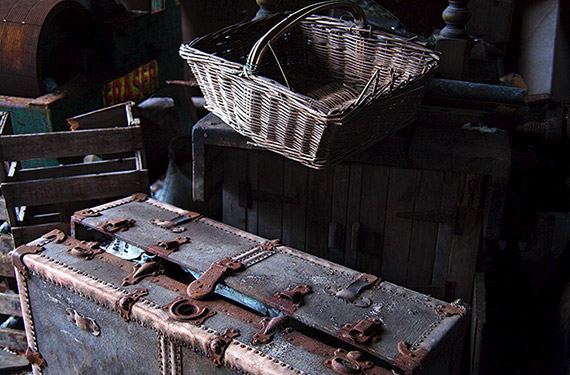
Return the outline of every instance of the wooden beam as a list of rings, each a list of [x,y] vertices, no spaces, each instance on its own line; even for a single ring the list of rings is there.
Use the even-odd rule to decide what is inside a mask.
[[[12,293],[0,293],[0,315],[15,316],[21,317],[22,315],[20,306],[20,302],[18,294]]]
[[[15,278],[15,276],[14,269],[12,264],[11,257],[9,254],[3,254],[5,255],[0,255],[0,277],[8,277]]]
[[[0,328],[0,347],[7,347],[18,350],[22,351],[26,350],[28,346],[25,332],[22,330],[13,329],[9,328]]]

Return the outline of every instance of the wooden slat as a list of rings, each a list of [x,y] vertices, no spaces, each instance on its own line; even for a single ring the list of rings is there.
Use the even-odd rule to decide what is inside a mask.
[[[0,277],[8,277],[15,278],[15,276],[14,269],[12,264],[11,257],[9,254],[2,254],[4,255],[0,255]]]
[[[333,185],[332,198],[331,221],[329,225],[329,238],[328,242],[329,250],[329,259],[334,262],[342,264],[344,260],[346,245],[346,240],[348,236],[347,220],[346,219],[348,200],[348,193],[350,174],[350,163],[342,163],[335,166],[333,170]]]
[[[3,134],[7,134],[12,132],[12,129],[9,114],[8,112],[0,112],[0,136]],[[0,181],[5,181],[7,178],[7,172],[6,165],[0,159]]]
[[[34,240],[40,237],[44,234],[49,232],[54,229],[59,229],[66,233],[70,233],[70,224],[67,222],[64,223],[58,222],[54,223],[50,223],[34,225],[15,227],[11,228],[13,240],[16,247],[25,244]]]
[[[246,208],[239,205],[239,184],[245,179],[246,173],[247,158],[246,151],[237,149],[224,149],[224,182],[222,191],[223,213],[223,222],[234,227],[245,230],[246,228]]]
[[[115,172],[120,171],[135,170],[135,157],[130,158],[126,158],[92,162],[93,163],[82,163],[63,165],[51,167],[24,169],[18,170],[14,176],[8,181],[25,181],[39,179],[66,177],[90,174]]]
[[[22,315],[20,306],[20,302],[18,294],[12,293],[0,293],[0,315],[15,316],[21,317]]]
[[[383,244],[386,209],[386,204],[388,189],[389,169],[377,166],[366,165],[363,167],[362,190],[362,195],[360,209],[360,216],[361,230],[360,247],[357,262],[357,267],[359,270],[377,275],[381,275],[381,269],[383,249]]]
[[[21,330],[6,328],[0,328],[0,347],[7,347],[18,350],[25,351],[27,347],[27,341],[25,331]]]
[[[258,188],[260,192],[274,194],[276,197],[283,196],[283,157],[274,153],[265,152],[260,154],[259,161]],[[258,234],[263,237],[270,239],[280,239],[282,236],[282,226],[283,202],[270,202],[258,201]]]
[[[483,329],[486,322],[486,300],[485,275],[482,271],[475,274],[473,292],[471,321],[470,340],[471,366],[469,375],[479,375],[480,371],[480,363],[481,349],[484,333]]]
[[[69,125],[80,130],[102,128],[108,128],[122,126],[127,126],[129,122],[129,115],[132,119],[132,114],[131,103],[123,103],[97,110],[67,119]]]
[[[385,232],[383,257],[382,262],[382,272],[381,276],[385,279],[396,284],[404,285],[406,280],[412,225],[412,221],[396,216],[400,212],[409,212],[413,211],[417,175],[417,171],[391,168],[390,170],[386,214]]]
[[[32,206],[111,197],[127,196],[137,191],[144,192],[148,191],[148,177],[146,171],[130,171],[126,172],[116,172],[104,174],[59,178],[47,180],[35,180],[24,182],[11,182],[2,184],[1,189],[7,203],[11,206]]]
[[[93,154],[97,155],[112,154],[137,150],[142,148],[142,138],[140,126],[133,127],[106,129],[100,129],[80,131],[59,132],[18,135],[8,135],[0,137],[0,148],[3,161],[11,161],[47,158],[58,158],[78,156]]]
[[[333,173],[332,169],[320,171],[310,169],[309,172],[308,181],[307,214],[306,245],[305,251],[311,254],[324,258],[328,258],[328,229],[331,217]]]
[[[254,151],[248,151],[247,154],[247,183],[250,188],[257,191],[259,187],[258,184],[259,158],[262,152]],[[258,205],[256,201],[252,201],[246,208],[246,231],[257,234],[258,232]]]
[[[299,204],[285,204],[283,208],[283,230],[282,241],[289,246],[301,250],[305,250],[306,224],[307,191],[308,181],[308,168],[298,163],[284,158],[284,186],[283,191],[285,196],[294,197],[298,197]]]
[[[406,285],[422,286],[427,287],[431,286],[438,229],[439,223],[421,220],[414,220],[412,224],[412,232]],[[414,210],[415,213],[434,213],[436,216],[440,211],[444,176],[443,172],[420,171],[416,191]]]
[[[360,242],[360,235],[361,229],[360,216],[362,177],[362,164],[350,163],[350,175],[348,191],[348,199],[346,219],[347,227],[347,235],[344,260],[343,265],[344,265],[350,268],[356,268],[357,262],[357,258]]]

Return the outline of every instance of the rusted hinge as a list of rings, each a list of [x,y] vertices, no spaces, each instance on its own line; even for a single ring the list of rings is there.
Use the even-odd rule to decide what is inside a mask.
[[[466,311],[465,307],[459,305],[449,304],[443,304],[445,305],[441,305],[437,306],[436,310],[438,314],[443,315],[447,317],[450,317],[456,315],[460,315],[461,317],[465,317]]]
[[[370,343],[380,341],[380,334],[382,330],[382,321],[375,318],[370,318],[366,319],[363,319],[353,323],[346,323],[338,333],[338,337],[357,344],[366,345]]]
[[[336,296],[348,302],[355,304],[356,306],[365,308],[370,306],[372,302],[369,298],[360,296],[361,291],[371,286],[380,279],[376,276],[369,274],[361,273],[350,285],[336,293]]]
[[[25,355],[26,358],[31,364],[36,365],[42,368],[47,366],[47,364],[45,360],[42,355],[38,352],[33,351],[29,346],[26,350]]]
[[[170,231],[174,233],[178,233],[182,232],[186,230],[186,228],[180,225],[187,222],[193,222],[198,220],[204,216],[200,214],[195,212],[187,211],[184,214],[180,215],[175,218],[168,220],[154,219],[150,220],[150,223],[157,226]]]
[[[108,233],[113,233],[125,231],[134,226],[136,222],[134,219],[126,219],[121,218],[117,219],[106,221],[102,223],[97,228]]]
[[[180,296],[175,298],[172,302],[162,307],[163,310],[167,311],[169,315],[173,320],[187,322],[194,324],[203,324],[206,319],[216,314],[216,310],[212,310],[207,306]]]
[[[406,372],[406,374],[417,374],[421,368],[421,365],[424,358],[428,353],[428,351],[422,348],[417,348],[413,350],[410,347],[410,345],[403,341],[400,341],[397,346],[399,354],[394,358],[394,364]]]
[[[132,307],[142,296],[146,296],[149,293],[147,289],[137,289],[132,293],[128,294],[120,298],[117,302],[117,308],[118,306],[120,316],[127,322],[131,321],[130,320],[130,314]]]
[[[215,287],[224,277],[233,272],[243,269],[244,265],[240,262],[230,258],[226,258],[214,263],[196,280],[189,284],[187,291],[188,296],[193,299],[199,299],[197,300],[208,298],[214,291]]]
[[[90,242],[82,241],[78,245],[68,249],[67,251],[70,255],[86,260],[91,260],[96,255],[105,251],[97,247],[100,245],[96,242]]]
[[[274,334],[282,327],[287,323],[289,317],[285,315],[281,315],[273,318],[263,318],[260,322],[261,330],[253,335],[252,344],[255,345],[265,344],[269,342],[273,339]]]
[[[154,261],[150,261],[145,263],[141,265],[137,264],[134,269],[132,273],[124,278],[123,278],[122,282],[122,286],[133,285],[137,283],[141,280],[148,277],[156,276],[162,273],[159,263]]]
[[[23,245],[15,249],[12,253],[12,263],[15,268],[26,278],[29,276],[29,272],[27,268],[23,262],[23,257],[28,254],[37,254],[42,252],[46,249],[44,247],[37,245],[27,246],[29,245]]]
[[[232,339],[240,335],[240,331],[235,328],[228,328],[223,334],[219,335],[212,339],[208,345],[208,356],[212,361],[216,367],[221,366],[223,356],[227,347],[230,343]]]
[[[173,252],[179,250],[180,245],[191,242],[189,237],[178,237],[174,239],[167,241],[158,241],[151,245],[146,248],[151,253],[157,255],[161,257],[166,258]]]
[[[101,216],[101,213],[94,211],[91,209],[82,209],[84,210],[76,211],[73,215],[73,217],[77,219],[82,220],[88,217],[94,217]]]
[[[375,366],[373,362],[362,359],[362,353],[358,351],[353,351],[347,352],[343,349],[339,349],[335,350],[333,357],[325,360],[324,364],[325,366],[342,375],[363,374],[374,374],[375,372],[366,371],[374,368]]]
[[[266,301],[267,305],[275,308],[288,314],[292,314],[296,311],[298,307],[304,305],[304,297],[308,294],[312,293],[312,288],[308,285],[304,285],[300,286],[296,286],[292,289],[288,291],[275,293],[272,297],[269,297]]]

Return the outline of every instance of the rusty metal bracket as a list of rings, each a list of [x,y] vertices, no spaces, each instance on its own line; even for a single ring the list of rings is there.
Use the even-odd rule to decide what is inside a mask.
[[[424,358],[428,353],[428,351],[422,348],[418,348],[414,350],[410,349],[410,345],[404,341],[400,341],[397,346],[399,354],[394,358],[394,364],[406,372],[406,374],[417,374],[421,368],[421,364]]]
[[[131,197],[132,201],[141,202],[147,201],[149,197],[147,194],[143,193],[135,193],[131,195]]]
[[[15,268],[26,278],[29,276],[29,272],[27,268],[23,262],[23,257],[28,254],[37,254],[42,252],[46,249],[44,247],[37,245],[30,246],[26,245],[22,245],[12,252],[12,263]]]
[[[161,257],[165,258],[169,256],[173,252],[179,250],[180,245],[191,242],[189,237],[178,237],[168,241],[158,241],[151,245],[146,248],[150,253],[155,254]]]
[[[225,277],[229,274],[240,270],[244,268],[244,265],[240,262],[230,258],[226,258],[212,264],[201,276],[201,277],[189,284],[187,291],[188,296],[193,299],[204,299],[210,296],[214,291],[216,285]]]
[[[220,367],[222,364],[222,359],[224,354],[227,347],[230,343],[232,339],[240,335],[240,331],[235,328],[228,328],[223,334],[219,335],[212,339],[208,345],[208,356],[212,361],[216,367]]]
[[[357,344],[366,345],[371,343],[380,341],[380,336],[382,329],[382,321],[376,318],[360,319],[357,322],[345,324],[342,329],[337,333],[338,337]]]
[[[47,363],[41,354],[38,352],[33,351],[29,346],[26,350],[25,355],[26,358],[31,364],[36,365],[42,368],[47,366]]]
[[[137,284],[141,280],[145,278],[150,277],[156,276],[162,274],[163,272],[160,267],[159,262],[151,261],[145,263],[142,265],[136,265],[132,273],[125,277],[122,281],[122,286],[132,285]]]
[[[120,298],[117,302],[117,308],[118,306],[120,316],[127,322],[131,321],[130,320],[130,314],[132,307],[142,296],[146,296],[149,293],[147,289],[137,289],[132,293],[128,294]]]
[[[94,257],[96,255],[104,252],[104,250],[98,248],[99,243],[95,242],[91,242],[81,241],[81,245],[78,245],[68,249],[67,252],[71,255],[81,259],[88,260],[92,260]]]
[[[362,353],[358,351],[353,351],[347,352],[342,349],[337,349],[334,353],[333,357],[324,361],[325,366],[340,374],[344,375],[365,374],[369,374],[365,371],[375,367],[374,363],[366,360],[362,360]]]
[[[91,209],[82,209],[84,210],[76,211],[73,215],[73,217],[77,219],[82,220],[88,217],[94,217],[101,216],[101,213],[94,211]]]
[[[94,320],[90,318],[86,318],[82,316],[76,311],[74,309],[68,308],[65,313],[68,321],[75,325],[82,330],[87,332],[91,334],[96,337],[100,335],[100,328],[98,324]]]
[[[58,229],[55,229],[43,235],[41,237],[47,241],[52,242],[58,244],[63,242],[67,239],[67,235],[62,231]]]
[[[303,285],[301,286],[297,286],[289,291],[275,293],[272,297],[269,297],[266,301],[267,305],[275,308],[288,314],[291,314],[296,311],[298,307],[304,305],[304,297],[308,294],[312,293],[312,288],[308,285]]]
[[[174,233],[180,233],[186,230],[186,228],[180,225],[187,222],[193,222],[198,220],[203,217],[203,215],[195,212],[187,211],[182,214],[170,220],[152,219],[151,218],[150,223],[164,229],[166,229]]]
[[[169,315],[173,320],[187,322],[194,324],[203,324],[206,319],[216,314],[216,310],[211,310],[209,307],[180,296],[175,298],[172,302],[162,307],[163,310],[167,311]]]
[[[265,344],[269,342],[273,339],[274,334],[282,327],[286,324],[289,318],[286,314],[272,318],[263,318],[260,322],[261,330],[253,335],[252,341],[252,345],[256,345]]]
[[[106,221],[102,223],[97,228],[108,233],[113,233],[125,231],[134,226],[136,222],[134,219],[126,219],[121,218],[117,219]]]
[[[446,317],[450,317],[456,315],[460,315],[461,317],[465,317],[466,311],[465,307],[459,305],[447,304],[443,304],[445,305],[441,305],[437,306],[436,310],[438,314],[443,315]]]
[[[376,283],[379,279],[378,277],[370,274],[362,273],[349,285],[345,288],[337,292],[336,296],[346,301],[354,304],[357,306],[365,308],[370,306],[372,302],[369,298],[363,297],[359,295],[364,289],[369,287]]]

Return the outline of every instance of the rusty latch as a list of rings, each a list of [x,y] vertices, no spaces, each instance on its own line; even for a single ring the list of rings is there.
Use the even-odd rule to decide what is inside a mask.
[[[156,276],[162,273],[162,271],[159,266],[159,262],[151,261],[145,263],[141,265],[136,264],[132,273],[124,278],[123,278],[122,282],[122,286],[133,285],[137,283],[141,280],[148,277]]]
[[[296,311],[298,307],[304,304],[304,299],[305,295],[312,293],[312,288],[308,285],[304,285],[300,286],[295,286],[292,290],[283,292],[279,292],[275,293],[272,297],[270,297],[265,301],[268,305],[286,313],[291,314]]]
[[[84,210],[77,211],[73,214],[74,218],[82,220],[88,217],[94,217],[101,216],[101,213],[94,211],[91,209],[82,209]]]
[[[361,291],[366,288],[371,286],[379,280],[378,277],[370,274],[362,273],[347,287],[337,292],[336,296],[348,302],[354,303],[356,305],[360,307],[367,307],[371,305],[372,301],[368,298],[360,296]]]
[[[100,336],[100,328],[98,324],[93,319],[86,317],[81,316],[78,312],[73,309],[69,308],[65,312],[68,321],[75,325],[79,328],[95,336]]]
[[[42,252],[46,249],[44,247],[36,245],[30,246],[26,245],[22,245],[12,252],[12,263],[15,268],[26,278],[29,276],[29,272],[27,268],[23,262],[23,257],[28,254],[37,254]]]
[[[201,304],[196,301],[190,301],[189,299],[179,296],[174,299],[174,301],[162,307],[163,310],[166,310],[171,318],[177,321],[189,322],[193,324],[203,324],[206,319],[216,314],[216,311],[211,309],[207,306]]]
[[[260,331],[254,334],[252,340],[252,344],[255,345],[265,344],[271,341],[276,331],[280,329],[283,325],[287,323],[289,317],[286,315],[282,315],[272,318],[263,318],[260,323],[262,327]]]
[[[99,244],[96,242],[91,242],[81,241],[81,245],[74,246],[73,248],[69,248],[67,251],[70,255],[86,260],[91,260],[94,256],[103,252],[103,250],[98,248]]]
[[[222,358],[228,345],[229,345],[232,339],[240,335],[240,331],[235,328],[229,328],[222,334],[215,337],[208,345],[208,356],[212,361],[216,367],[221,366],[222,362]]]
[[[191,242],[189,237],[178,237],[174,239],[167,241],[157,241],[152,245],[148,246],[147,250],[151,253],[165,258],[169,256],[172,252],[177,251],[180,245]]]
[[[245,266],[240,262],[230,258],[226,258],[214,263],[196,280],[189,284],[187,291],[188,296],[193,299],[204,299],[210,296],[214,291],[216,285],[226,276],[231,273],[242,269]]]
[[[466,313],[466,309],[463,306],[451,304],[443,304],[445,305],[441,305],[437,306],[436,310],[438,314],[443,315],[446,317],[450,317],[455,315],[459,315],[462,317],[464,317]]]
[[[332,358],[325,360],[324,365],[336,372],[343,375],[365,374],[365,371],[375,367],[374,363],[366,360],[362,360],[362,353],[358,351],[353,351],[347,352],[342,349],[336,349]],[[372,372],[366,372],[366,374],[372,374]]]
[[[51,231],[43,235],[42,234],[42,238],[49,242],[57,243],[58,244],[63,242],[67,239],[67,235],[61,230],[57,229],[55,229]]]
[[[133,219],[126,219],[121,218],[117,219],[106,221],[100,224],[98,227],[101,230],[108,233],[113,233],[125,231],[134,225],[136,221]]]
[[[117,302],[117,306],[119,310],[120,315],[126,322],[130,322],[130,314],[132,307],[142,296],[146,296],[149,293],[147,289],[137,289],[132,293],[128,294],[120,298]]]
[[[338,333],[339,337],[358,344],[365,345],[374,342],[380,341],[380,335],[382,328],[382,321],[375,318],[369,318],[367,319],[363,319],[353,323],[346,323]]]
[[[26,350],[25,355],[26,358],[31,364],[36,365],[42,368],[47,366],[47,364],[45,360],[39,352],[36,352],[32,350],[29,346]]]
[[[150,220],[151,224],[161,227],[161,228],[169,230],[174,233],[179,233],[184,231],[187,229],[184,227],[179,225],[187,222],[191,222],[196,221],[204,216],[200,214],[195,212],[187,211],[173,219],[169,220],[154,219]]]
[[[412,350],[410,345],[404,341],[400,341],[397,346],[399,354],[394,358],[394,364],[400,368],[405,371],[406,374],[416,374],[419,369],[421,368],[421,364],[428,351],[422,348],[417,348]]]

